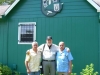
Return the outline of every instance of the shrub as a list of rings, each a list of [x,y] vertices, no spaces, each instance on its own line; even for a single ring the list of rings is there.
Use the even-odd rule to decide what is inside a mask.
[[[2,75],[11,75],[12,74],[12,70],[6,65],[3,65],[2,70]]]
[[[98,75],[98,72],[94,72],[94,64],[91,63],[90,65],[86,65],[86,68],[81,70],[83,71],[79,73],[82,75]]]
[[[12,75],[20,75],[20,72],[14,71],[13,72],[14,74]]]
[[[12,70],[6,65],[0,64],[0,75],[12,75]]]
[[[20,75],[20,73],[16,71],[12,71],[7,65],[4,65],[0,63],[0,75]]]
[[[71,73],[71,75],[77,75],[77,73]],[[72,70],[74,66],[72,63]]]

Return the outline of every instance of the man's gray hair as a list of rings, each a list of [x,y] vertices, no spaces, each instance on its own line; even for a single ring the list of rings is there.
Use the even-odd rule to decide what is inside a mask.
[[[62,41],[60,41],[59,44],[63,43],[64,45],[64,42]]]
[[[36,42],[32,42],[32,46],[35,44],[39,45],[38,44],[38,42],[34,41]]]

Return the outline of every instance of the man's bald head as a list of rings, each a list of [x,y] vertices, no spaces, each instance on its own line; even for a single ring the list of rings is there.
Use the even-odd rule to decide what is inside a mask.
[[[64,42],[62,40],[60,43],[59,41],[59,46],[60,50],[64,50],[65,46]]]

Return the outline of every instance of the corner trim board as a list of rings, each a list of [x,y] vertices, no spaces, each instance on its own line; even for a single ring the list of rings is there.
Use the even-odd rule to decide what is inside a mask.
[[[100,12],[99,14],[99,24],[100,22]]]
[[[99,10],[96,11],[99,12],[100,12],[100,8]]]
[[[0,15],[0,18],[2,18],[2,15]]]

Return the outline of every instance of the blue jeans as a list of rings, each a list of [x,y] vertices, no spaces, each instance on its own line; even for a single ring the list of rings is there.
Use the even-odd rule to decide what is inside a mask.
[[[27,75],[40,75],[40,71],[36,72],[29,72],[31,73]]]

